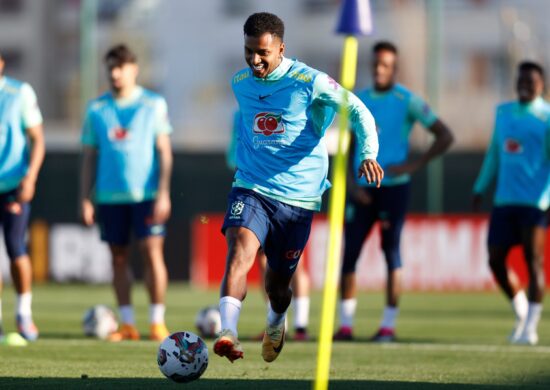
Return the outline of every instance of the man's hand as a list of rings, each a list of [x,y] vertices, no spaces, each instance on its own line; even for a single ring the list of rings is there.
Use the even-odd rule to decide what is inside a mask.
[[[380,187],[381,182],[384,176],[384,172],[383,170],[376,160],[372,159],[365,159],[361,164],[359,168],[358,177],[360,178],[364,176],[368,183],[376,183],[376,187]]]
[[[20,203],[26,203],[30,202],[33,198],[35,193],[36,178],[28,176],[25,176],[22,180],[20,184],[18,189],[17,200]]]
[[[87,226],[92,226],[95,222],[95,211],[93,203],[88,199],[82,199],[81,202],[81,210],[80,210],[82,222]]]
[[[152,223],[156,225],[157,224],[163,224],[167,221],[170,216],[171,212],[171,202],[170,198],[169,193],[165,192],[159,192],[155,201],[153,209]]]

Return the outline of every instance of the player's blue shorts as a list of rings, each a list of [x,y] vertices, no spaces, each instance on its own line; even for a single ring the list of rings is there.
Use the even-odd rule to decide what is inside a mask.
[[[20,203],[16,202],[17,193],[17,189],[4,193],[0,193],[0,223],[3,229],[5,243],[9,259],[12,261],[19,257],[27,254],[26,241],[25,239],[31,208],[29,203]]]
[[[101,233],[101,239],[106,242],[113,245],[127,245],[130,240],[130,235],[132,231],[135,237],[140,240],[150,236],[165,236],[166,229],[164,224],[152,224],[151,221],[153,212],[154,200],[150,200],[137,203],[113,204],[98,204],[98,221]]]
[[[498,206],[493,208],[489,224],[488,241],[488,246],[495,246],[510,247],[521,243],[522,232],[526,228],[539,226],[546,227],[548,222],[546,212],[535,207],[527,206]]]
[[[228,209],[226,213],[222,230],[225,235],[226,228],[235,227],[244,227],[252,231],[257,237],[267,257],[268,264],[271,269],[280,273],[293,274],[309,237],[313,215],[313,211],[283,203],[247,189],[234,187],[228,197]]]
[[[346,206],[345,239],[345,248],[342,269],[342,273],[351,273],[355,271],[357,261],[364,243],[367,237],[376,221],[380,221],[381,229],[381,243],[389,271],[400,268],[402,264],[400,253],[400,238],[407,210],[410,191],[410,183],[392,186],[384,186],[379,188],[371,187],[360,188],[370,196],[371,203],[364,205],[349,199]]]

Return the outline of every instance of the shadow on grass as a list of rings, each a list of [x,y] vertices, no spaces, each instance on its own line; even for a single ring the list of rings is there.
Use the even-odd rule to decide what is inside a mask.
[[[88,388],[101,389],[120,388],[143,389],[172,388],[182,388],[182,384],[175,383],[163,378],[151,379],[129,378],[26,378],[4,377],[0,379],[0,389],[26,389],[30,388],[49,389],[77,389]],[[541,380],[505,386],[501,385],[444,383],[412,382],[399,381],[399,382],[358,380],[354,381],[343,380],[331,381],[329,385],[329,390],[368,389],[443,389],[512,389],[521,387],[523,389],[538,389],[547,388],[550,384],[550,377]],[[183,384],[186,389],[254,389],[270,390],[281,389],[289,390],[296,389],[312,389],[312,382],[305,380],[266,380],[202,379],[194,382]]]

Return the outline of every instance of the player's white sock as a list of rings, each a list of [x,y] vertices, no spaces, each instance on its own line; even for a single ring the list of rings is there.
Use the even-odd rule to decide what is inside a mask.
[[[282,313],[278,313],[273,310],[270,305],[268,310],[267,317],[267,322],[268,326],[273,327],[281,325],[286,319],[286,311]]]
[[[309,316],[310,298],[307,296],[303,296],[301,297],[297,297],[293,299],[294,320],[294,328],[307,328],[308,324]]]
[[[119,306],[119,311],[121,319],[121,322],[124,324],[135,325],[135,321],[134,310],[132,305],[123,305]]]
[[[32,301],[32,293],[30,292],[26,292],[28,293],[18,294],[17,296],[16,311],[16,315],[27,318],[31,318],[32,316],[32,311],[31,307]]]
[[[399,308],[397,307],[387,306],[384,308],[382,320],[380,326],[380,328],[386,328],[395,329],[395,324],[397,317],[399,313]]]
[[[225,296],[220,299],[219,307],[220,313],[222,330],[227,329],[231,330],[236,337],[238,335],[237,328],[240,312],[242,306],[242,302],[234,297],[229,296]]]
[[[340,326],[342,327],[353,328],[353,322],[356,310],[357,301],[354,297],[349,299],[345,299],[340,301]]]
[[[156,303],[158,304],[150,304],[149,311],[149,320],[151,324],[164,324],[165,320],[164,318],[165,312],[165,305],[160,303]]]
[[[537,335],[537,329],[543,307],[541,303],[529,302],[528,312],[525,327],[525,334],[530,335]]]
[[[526,318],[528,313],[529,303],[526,295],[524,291],[525,290],[521,290],[512,298],[511,302],[513,310],[518,321],[524,321]]]

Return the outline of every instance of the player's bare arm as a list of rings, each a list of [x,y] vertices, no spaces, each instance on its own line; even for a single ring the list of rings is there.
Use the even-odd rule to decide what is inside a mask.
[[[170,183],[173,161],[171,144],[168,134],[161,134],[157,136],[156,147],[159,154],[159,167],[160,171],[159,176],[159,184],[157,196],[155,202],[153,213],[153,223],[157,224],[161,224],[166,222],[170,216],[171,211],[170,188]]]
[[[80,216],[83,223],[87,226],[93,225],[95,221],[95,211],[93,203],[91,199],[91,195],[93,184],[95,180],[95,171],[97,154],[97,150],[94,148],[85,146],[83,150],[82,159],[80,183]]]
[[[30,202],[34,197],[37,178],[45,156],[45,146],[42,125],[37,125],[26,129],[29,138],[31,143],[29,166],[27,173],[19,185],[18,200],[20,202]]]
[[[384,172],[383,170],[376,160],[372,159],[365,159],[361,164],[359,169],[358,176],[360,178],[364,176],[368,183],[376,183],[376,187],[380,187],[382,180],[384,176]]]
[[[427,130],[435,136],[434,141],[428,150],[417,159],[404,162],[406,163],[394,165],[387,167],[387,171],[393,175],[410,174],[416,171],[426,165],[430,161],[436,157],[446,152],[454,141],[454,137],[449,129],[441,120],[437,119]]]

